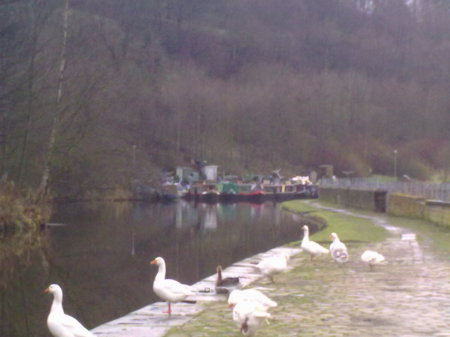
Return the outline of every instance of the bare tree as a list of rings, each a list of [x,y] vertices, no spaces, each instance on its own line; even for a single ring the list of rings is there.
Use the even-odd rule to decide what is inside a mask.
[[[60,62],[57,89],[56,103],[53,112],[52,124],[50,136],[48,143],[47,159],[42,176],[41,183],[39,190],[40,194],[43,195],[47,194],[48,190],[49,180],[51,172],[52,161],[56,150],[56,138],[59,131],[59,126],[61,111],[61,103],[63,92],[64,77],[66,66],[66,57],[67,39],[69,27],[69,4],[70,0],[65,0],[63,11],[63,38],[61,43]]]

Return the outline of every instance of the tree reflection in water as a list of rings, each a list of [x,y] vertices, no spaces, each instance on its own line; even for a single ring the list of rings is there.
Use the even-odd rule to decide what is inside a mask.
[[[46,253],[45,236],[42,232],[28,231],[19,231],[21,232],[3,233],[0,239],[0,317],[0,336],[32,336],[40,328],[34,328],[41,324],[43,318],[45,323],[46,317],[41,314],[39,308],[36,304],[43,299],[40,279],[44,278],[49,269],[49,264]],[[34,271],[39,268],[39,272]]]
[[[1,307],[1,336],[17,337],[27,336],[48,337],[45,320],[50,309],[51,299],[41,292],[51,283],[59,283],[64,289],[64,307],[67,313],[75,316],[86,326],[91,328],[158,300],[152,290],[152,282],[156,272],[149,265],[149,261],[157,256],[163,256],[167,263],[167,276],[184,283],[191,284],[214,273],[219,263],[224,267],[243,258],[300,238],[300,224],[294,220],[291,214],[282,212],[279,205],[271,203],[257,204],[242,203],[236,204],[195,204],[182,202],[168,204],[128,203],[65,204],[60,206],[52,221],[68,225],[52,226],[36,238],[21,237],[22,243],[2,243],[2,256],[14,256],[5,269],[2,262]]]

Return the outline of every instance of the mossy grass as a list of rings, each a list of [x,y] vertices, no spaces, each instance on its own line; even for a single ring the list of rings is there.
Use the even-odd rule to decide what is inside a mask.
[[[333,232],[337,232],[341,241],[380,242],[386,238],[388,234],[384,228],[375,224],[369,219],[350,215],[334,211],[330,209],[337,206],[320,202],[308,202],[301,200],[294,200],[285,202],[281,205],[285,209],[297,213],[306,213],[318,217],[324,220],[327,224],[324,229],[311,235],[311,239],[321,242],[330,241],[329,235]]]
[[[423,220],[417,219],[407,218],[395,216],[387,216],[389,223],[395,226],[406,228],[410,229],[412,232],[416,233],[419,241],[426,241],[430,242],[428,246],[432,247],[434,251],[438,253],[447,258],[450,254],[450,228],[441,226]]]

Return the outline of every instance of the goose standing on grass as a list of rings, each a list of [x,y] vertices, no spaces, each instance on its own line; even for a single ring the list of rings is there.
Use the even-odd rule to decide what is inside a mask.
[[[235,323],[239,328],[241,333],[246,336],[254,336],[263,321],[272,318],[270,314],[266,310],[266,309],[257,302],[253,301],[243,301],[238,303],[234,306],[232,316]]]
[[[95,337],[95,335],[88,330],[77,320],[75,318],[64,313],[63,306],[62,307],[63,294],[62,290],[60,286],[56,284],[51,284],[48,288],[43,291],[53,294],[53,300],[50,312],[47,319],[47,325],[50,332],[54,337]]]
[[[377,252],[370,250],[366,250],[361,256],[361,260],[369,266],[370,270],[373,270],[373,266],[379,264],[381,264],[385,262],[385,260],[384,256]]]
[[[274,275],[286,271],[288,268],[289,254],[281,254],[263,259],[256,265],[257,269],[266,277],[270,279],[273,284],[274,282]]]
[[[218,265],[216,269],[217,273],[216,283],[215,284],[216,293],[228,293],[234,289],[240,286],[240,282],[239,277],[227,277],[223,278],[222,274],[223,270],[221,265]]]
[[[242,302],[256,302],[266,309],[277,306],[277,302],[274,301],[261,292],[255,289],[248,289],[242,290],[236,289],[231,292],[228,299],[228,307],[234,307],[237,303]]]
[[[302,228],[304,235],[301,244],[301,248],[310,255],[311,261],[312,261],[314,257],[319,256],[322,254],[328,254],[329,250],[328,249],[309,239],[309,227],[305,224]]]
[[[157,257],[149,263],[158,265],[158,272],[154,279],[153,288],[154,292],[162,299],[168,302],[168,314],[171,315],[171,303],[175,303],[180,302],[185,300],[187,296],[194,294],[190,286],[181,283],[175,280],[171,279],[166,279],[166,263],[162,257]]]
[[[342,264],[347,262],[349,258],[349,256],[346,245],[342,242],[340,240],[337,234],[333,232],[331,235],[330,235],[333,241],[330,245],[330,252],[333,259],[335,261],[338,263]]]

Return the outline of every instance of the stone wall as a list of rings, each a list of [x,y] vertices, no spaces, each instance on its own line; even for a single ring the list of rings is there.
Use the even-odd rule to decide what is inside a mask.
[[[387,213],[395,215],[409,217],[421,219],[435,223],[443,226],[450,227],[450,203],[437,200],[427,200],[424,198],[408,195],[392,193],[388,196],[387,205]]]
[[[417,218],[424,218],[426,209],[426,202],[425,198],[408,195],[397,193],[392,193],[387,196],[387,213],[398,216],[412,217]]]
[[[427,200],[421,197],[397,193],[392,193],[388,194],[386,191],[374,190],[358,190],[331,188],[320,188],[319,193],[319,198],[324,201],[337,204],[344,207],[350,207],[366,209],[379,212],[386,212],[393,215],[421,219],[445,226],[450,228],[450,203],[434,200]]]
[[[450,228],[450,203],[446,202],[430,200],[426,200],[426,204],[425,219],[443,226]]]
[[[386,212],[386,191],[374,190],[356,190],[350,189],[328,188],[319,188],[319,196],[320,200],[337,204],[346,207],[350,207],[367,209],[379,212]]]

